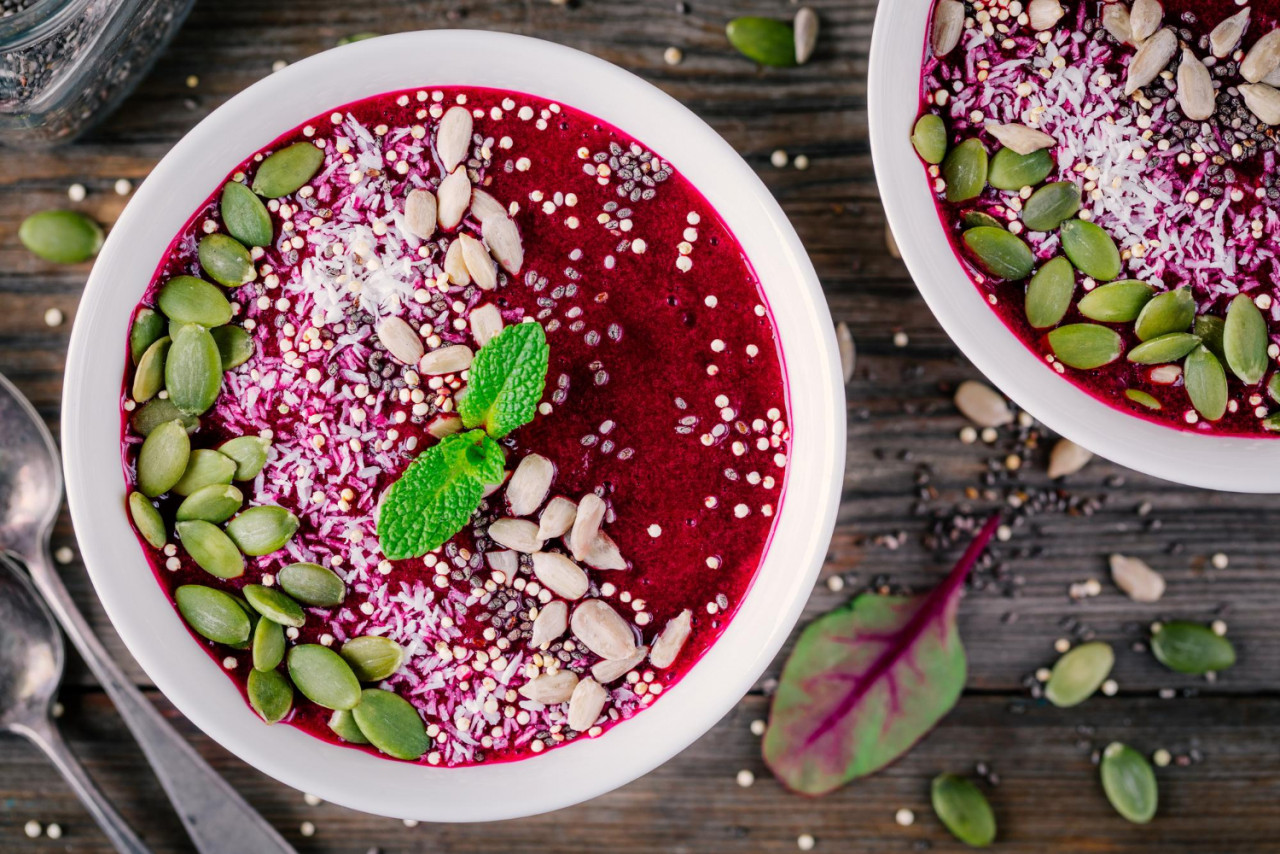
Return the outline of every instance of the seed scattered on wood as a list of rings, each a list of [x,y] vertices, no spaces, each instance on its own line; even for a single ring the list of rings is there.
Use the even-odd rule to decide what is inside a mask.
[[[1127,97],[1155,80],[1168,65],[1173,58],[1178,48],[1178,39],[1172,29],[1166,28],[1160,30],[1144,42],[1130,62],[1124,93]]]
[[[948,54],[958,45],[964,29],[965,5],[959,0],[940,0],[935,8],[931,36],[931,46],[935,55],[940,57]]]
[[[979,427],[988,428],[997,428],[1008,424],[1013,421],[1014,415],[1000,394],[988,386],[980,382],[969,380],[964,382],[957,388],[954,399],[955,404],[962,414]]]
[[[1134,0],[1130,13],[1130,24],[1134,41],[1141,43],[1155,33],[1163,21],[1164,13],[1163,7],[1158,0]]]
[[[1052,136],[1019,123],[1001,124],[990,122],[985,125],[986,130],[1002,145],[1023,156],[1055,146],[1057,142]]]
[[[1238,45],[1250,19],[1251,10],[1247,7],[1223,20],[1210,32],[1210,48],[1215,57],[1221,59],[1227,57]]]
[[[1048,475],[1051,479],[1055,479],[1077,473],[1092,459],[1093,453],[1067,439],[1060,439],[1054,446],[1050,455],[1048,470]]]
[[[810,7],[801,7],[795,15],[793,25],[796,60],[797,64],[803,65],[811,58],[817,41],[819,29],[819,20],[817,15]]]
[[[394,316],[388,316],[380,321],[376,329],[377,338],[394,358],[406,365],[416,365],[424,354],[424,346],[421,338],[404,319]]]
[[[1110,568],[1113,582],[1132,600],[1142,603],[1150,603],[1158,601],[1163,595],[1166,585],[1162,576],[1143,561],[1139,559],[1118,554],[1112,554],[1109,559]]]
[[[1045,31],[1054,27],[1065,14],[1065,10],[1059,0],[1031,0],[1027,8],[1030,24],[1035,31]]]
[[[836,325],[836,334],[844,384],[849,383],[853,377],[856,365],[856,346],[848,325],[842,321]]]

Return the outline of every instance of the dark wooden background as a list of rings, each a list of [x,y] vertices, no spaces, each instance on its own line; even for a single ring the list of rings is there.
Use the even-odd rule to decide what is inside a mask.
[[[767,714],[767,691],[782,659],[724,721],[681,756],[621,790],[557,814],[491,825],[410,827],[328,805],[317,806],[231,757],[181,719],[175,721],[205,756],[303,852],[796,851],[800,834],[812,834],[818,852],[959,850],[928,808],[928,781],[939,772],[967,773],[983,762],[999,776],[988,789],[1000,824],[999,848],[1012,852],[1280,851],[1280,579],[1275,578],[1280,501],[1177,488],[1096,460],[1066,485],[1076,497],[1103,499],[1096,513],[1039,515],[998,549],[1008,572],[1022,581],[1013,597],[991,588],[971,593],[962,604],[961,629],[971,658],[969,688],[956,710],[914,752],[884,772],[817,801],[789,795],[765,771],[749,724]],[[80,181],[90,190],[81,207],[110,225],[126,200],[112,191],[119,177],[138,182],[181,135],[225,99],[270,72],[274,62],[302,59],[354,33],[460,26],[506,30],[560,41],[632,69],[687,104],[716,128],[761,174],[794,222],[821,276],[835,319],[849,324],[860,351],[850,396],[848,462],[839,525],[806,617],[818,615],[874,582],[921,588],[938,580],[957,550],[925,547],[932,513],[968,503],[979,511],[993,505],[965,494],[1007,447],[960,444],[961,419],[950,403],[949,387],[976,374],[938,327],[887,245],[867,141],[866,72],[875,0],[816,0],[823,27],[813,63],[794,70],[760,70],[731,50],[722,33],[728,18],[751,13],[788,17],[795,9],[784,0],[584,0],[563,7],[544,0],[363,0],[201,0],[179,37],[124,108],[80,144],[45,154],[0,153],[0,369],[27,393],[56,430],[65,346],[86,270],[52,267],[27,254],[16,239],[17,224],[33,211],[67,204],[67,186]],[[117,715],[77,661],[63,691],[65,732],[95,777],[157,852],[187,851],[179,824]],[[106,852],[104,840],[52,768],[26,743],[3,739],[0,743],[0,850],[7,852]],[[1119,695],[1061,711],[1031,697],[1025,680],[1055,658],[1054,640],[1093,633],[1117,646]],[[1213,684],[1166,671],[1134,646],[1154,617],[1227,620],[1241,662]],[[1105,802],[1090,755],[1115,738],[1147,753],[1165,747],[1184,762],[1160,770],[1161,813],[1147,828],[1128,825]],[[1158,605],[1134,605],[1107,581],[1105,555],[1118,550],[1142,556],[1166,575],[1170,590]],[[95,600],[77,554],[64,575],[98,630],[144,685]],[[1044,445],[1018,476],[1031,489],[1047,488]],[[61,824],[62,840],[27,840],[21,828],[30,819]],[[778,148],[810,158],[808,170],[772,167],[769,154]],[[1100,578],[1102,595],[1079,603],[1067,595],[1070,583]],[[937,494],[921,500],[916,480],[923,465]],[[64,516],[54,546],[75,546],[73,531]],[[64,311],[68,322],[51,329],[43,320],[48,308]],[[449,76],[424,58],[423,84]],[[742,789],[734,779],[742,768],[756,773],[755,785]],[[668,66],[662,55],[671,45],[683,51],[683,62]],[[914,826],[895,824],[900,807],[915,811]],[[1212,569],[1210,555],[1229,555],[1228,569]],[[848,583],[836,593],[824,581],[837,573]]]

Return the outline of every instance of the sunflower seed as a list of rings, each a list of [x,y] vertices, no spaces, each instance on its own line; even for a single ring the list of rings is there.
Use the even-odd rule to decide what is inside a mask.
[[[948,151],[947,133],[943,119],[938,115],[931,113],[925,113],[916,121],[911,138],[912,144],[919,156],[927,163],[934,165],[942,163]]]
[[[354,708],[361,702],[361,690],[358,680],[348,664],[333,649],[317,644],[302,644],[291,648],[287,658],[287,663],[289,675],[300,692],[310,700],[325,708],[349,710]]]
[[[409,761],[417,760],[432,747],[433,741],[427,734],[425,725],[417,709],[407,700],[392,691],[370,688],[362,692],[357,706],[351,710],[352,717],[363,735],[381,752],[394,758]]]
[[[482,242],[467,234],[461,234],[456,242],[461,245],[461,256],[472,282],[483,290],[494,290],[497,285],[497,265]]]
[[[1048,342],[1057,359],[1067,366],[1082,370],[1092,370],[1115,361],[1122,354],[1123,342],[1118,333],[1106,327],[1093,324],[1080,323],[1063,326],[1053,330],[1048,335]]]
[[[397,316],[389,316],[382,319],[376,327],[376,333],[379,340],[391,355],[403,364],[412,366],[417,364],[424,354],[425,350],[421,337],[406,321]]]
[[[1030,231],[1047,232],[1056,228],[1079,211],[1081,204],[1081,189],[1076,183],[1069,182],[1052,182],[1037,189],[1025,202],[1022,214],[1023,222]]]
[[[174,599],[184,621],[198,634],[217,643],[234,646],[248,642],[252,626],[249,617],[232,596],[220,590],[200,585],[189,584],[178,587],[174,592]]]
[[[462,255],[462,247],[460,241],[454,239],[449,245],[444,258],[443,268],[452,283],[459,286],[466,286],[472,282]]]
[[[132,385],[131,396],[135,402],[143,403],[155,396],[164,386],[164,364],[171,342],[167,335],[153,342],[138,362]]]
[[[931,782],[931,801],[934,811],[953,836],[968,846],[985,847],[993,843],[996,833],[995,817],[988,801],[979,788],[970,780],[944,773]]]
[[[506,208],[495,198],[487,192],[479,188],[473,188],[471,198],[471,214],[482,226],[486,225],[491,218],[499,216],[508,216]]]
[[[836,325],[836,335],[844,383],[847,385],[853,377],[856,364],[856,346],[850,330],[847,324],[842,321]]]
[[[796,13],[793,23],[796,63],[800,65],[804,64],[811,58],[818,38],[819,28],[819,20],[817,15],[810,7],[801,7]]]
[[[568,670],[559,670],[553,673],[548,673],[535,677],[517,689],[519,694],[534,702],[546,705],[554,705],[568,701],[577,685],[579,680],[576,674]]]
[[[666,669],[673,664],[688,638],[691,631],[691,625],[692,615],[690,609],[686,609],[669,621],[653,644],[649,662],[658,669]]]
[[[1071,475],[1081,471],[1093,457],[1091,452],[1063,437],[1056,442],[1051,452],[1048,467],[1048,478],[1055,479]]]
[[[1048,30],[1055,26],[1064,15],[1066,11],[1058,0],[1031,0],[1027,7],[1030,24],[1034,30],[1039,31]]]
[[[1198,675],[1210,672],[1220,672],[1233,666],[1236,661],[1236,653],[1231,642],[1202,624],[1184,621],[1172,621],[1161,624],[1151,635],[1151,648],[1157,660],[1170,669],[1180,673]]]
[[[592,652],[606,659],[617,660],[630,657],[635,652],[636,646],[633,633],[628,623],[603,600],[592,599],[579,604],[572,613],[571,624],[573,635]]]
[[[950,151],[942,163],[942,174],[946,185],[945,196],[947,201],[954,203],[968,200],[979,196],[986,185],[989,165],[988,153],[980,140],[973,138],[964,141]]]
[[[540,583],[554,594],[568,600],[576,600],[585,595],[589,588],[589,581],[586,572],[566,556],[553,552],[537,552],[532,555],[533,573]]]
[[[284,547],[292,538],[300,524],[298,518],[283,507],[272,505],[261,505],[248,508],[231,520],[227,527],[227,534],[244,555],[260,556],[272,553]]]
[[[1130,44],[1134,42],[1131,24],[1131,16],[1128,7],[1122,2],[1112,2],[1104,4],[1102,12],[1102,23],[1107,32],[1117,41],[1123,44]]]
[[[452,172],[466,157],[470,150],[473,127],[473,120],[470,110],[461,106],[454,106],[447,110],[440,120],[436,137],[436,149],[446,172]]]
[[[136,464],[138,490],[148,497],[154,498],[168,491],[181,479],[189,461],[191,452],[189,437],[181,422],[174,420],[160,425],[151,431],[142,444]]]
[[[486,303],[473,309],[469,316],[470,328],[477,347],[482,347],[490,340],[503,330],[504,324],[500,310],[495,305]]]
[[[445,346],[426,353],[418,362],[418,369],[420,373],[432,376],[459,373],[469,368],[473,359],[473,351],[465,345],[458,344]]]
[[[1188,355],[1184,364],[1184,382],[1187,393],[1196,411],[1208,421],[1216,421],[1222,418],[1226,411],[1228,396],[1228,387],[1224,369],[1220,361],[1207,348],[1200,346]]]
[[[1108,233],[1091,221],[1072,219],[1061,224],[1060,237],[1064,253],[1075,267],[1083,273],[1101,282],[1111,281],[1119,276],[1122,268],[1121,256],[1115,242]]]
[[[1043,132],[1019,123],[1001,124],[993,122],[987,122],[984,128],[1002,145],[1020,155],[1029,155],[1037,151],[1053,147],[1056,143],[1053,137]]]
[[[138,532],[148,544],[157,549],[163,548],[168,540],[166,528],[163,518],[155,506],[148,498],[141,493],[136,491],[129,494],[128,503],[131,517]]]
[[[964,27],[965,7],[961,0],[939,0],[935,8],[930,41],[934,54],[939,57],[944,56],[952,51],[959,43]]]
[[[1116,811],[1125,819],[1135,824],[1146,824],[1154,817],[1158,804],[1158,789],[1154,771],[1146,758],[1135,750],[1118,742],[1113,742],[1104,749],[1100,764],[1100,774],[1103,787],[1108,800]]]
[[[1045,686],[1045,697],[1056,706],[1063,708],[1073,707],[1083,702],[1095,693],[1109,675],[1114,662],[1114,653],[1110,645],[1104,642],[1094,641],[1079,645],[1063,655],[1054,666],[1049,679]]]
[[[1127,355],[1128,361],[1137,364],[1166,364],[1180,360],[1201,344],[1201,339],[1193,333],[1170,333],[1153,338],[1132,348]]]
[[[421,240],[429,240],[435,232],[437,223],[437,204],[435,196],[427,189],[414,189],[407,194],[405,202],[405,228],[414,236]]]
[[[1251,10],[1247,7],[1223,20],[1210,32],[1210,45],[1212,53],[1216,58],[1223,59],[1233,52],[1240,40],[1250,20]]]
[[[524,252],[519,232],[513,220],[504,215],[495,215],[482,222],[482,237],[492,255],[509,274],[517,275],[523,267]]]
[[[1186,118],[1197,121],[1208,119],[1214,114],[1216,106],[1216,94],[1209,69],[1188,49],[1184,49],[1177,74],[1177,98]]]
[[[576,516],[577,506],[574,502],[560,495],[551,499],[543,510],[539,518],[538,537],[544,540],[548,540],[562,536],[571,530]]]
[[[231,539],[220,529],[212,523],[199,520],[177,522],[175,528],[184,548],[196,563],[204,570],[215,577],[227,579],[241,577],[244,572],[244,559]]]
[[[313,563],[299,562],[283,567],[277,574],[277,580],[283,590],[291,596],[304,604],[315,607],[333,607],[341,604],[345,598],[346,589],[344,581],[330,570]]]
[[[992,276],[1009,281],[1024,279],[1031,273],[1035,260],[1031,248],[1020,238],[1004,229],[981,226],[964,231],[963,241],[983,270]]]
[[[628,566],[619,549],[611,537],[601,530],[592,541],[583,562],[597,570],[626,570]]]
[[[1142,560],[1120,554],[1113,554],[1108,558],[1113,582],[1133,601],[1143,603],[1152,603],[1158,601],[1163,595],[1166,586],[1164,578]]]
[[[553,601],[542,608],[533,622],[531,639],[530,644],[536,649],[541,649],[551,642],[556,640],[562,636],[568,627],[568,605],[562,601]]]
[[[1010,410],[1003,396],[985,384],[974,380],[966,380],[959,385],[954,396],[954,403],[963,415],[979,427],[986,428],[997,428],[1013,422],[1014,415]]]
[[[386,637],[367,635],[352,638],[344,643],[340,651],[341,657],[349,664],[359,680],[366,683],[379,682],[390,677],[399,669],[405,658],[404,649],[394,641]]]
[[[648,654],[649,650],[648,646],[640,646],[627,658],[615,660],[602,660],[593,665],[591,671],[593,678],[602,684],[607,684],[616,680],[627,674],[643,661]]]
[[[1044,329],[1056,326],[1063,318],[1069,309],[1075,289],[1075,272],[1067,258],[1057,257],[1045,263],[1030,279],[1025,295],[1024,308],[1028,321],[1034,329]]]
[[[1144,42],[1130,62],[1124,93],[1127,97],[1153,81],[1165,70],[1177,51],[1178,40],[1173,30],[1168,27],[1160,30]]]
[[[523,519],[501,518],[492,522],[488,529],[488,536],[498,544],[521,553],[532,554],[541,550],[544,543],[538,535],[538,527],[532,522]]]
[[[293,702],[293,689],[287,678],[275,669],[253,669],[248,676],[246,691],[247,698],[251,707],[266,723],[273,724],[281,720],[290,712]]]
[[[1256,83],[1260,81],[1280,66],[1280,29],[1275,29],[1260,37],[1250,49],[1241,63],[1240,68],[1240,74],[1250,83]]]
[[[465,167],[459,166],[450,172],[441,182],[437,190],[437,213],[439,226],[450,231],[457,227],[469,205],[472,187]]]
[[[1162,5],[1158,0],[1134,0],[1130,13],[1130,24],[1133,40],[1140,43],[1144,41],[1155,33],[1163,21],[1164,11]]]
[[[1079,302],[1078,309],[1086,318],[1106,323],[1126,323],[1135,321],[1154,294],[1154,288],[1144,281],[1129,279],[1114,282],[1098,287],[1084,296]]]
[[[555,471],[554,465],[547,458],[532,452],[522,459],[512,475],[506,487],[506,496],[512,515],[519,517],[528,516],[535,512],[545,499],[550,489]]]
[[[602,499],[593,493],[586,493],[579,502],[573,524],[567,543],[575,560],[583,560],[589,551],[593,541],[599,532],[606,510],[606,506]]]
[[[579,732],[585,732],[591,728],[599,718],[603,710],[607,697],[607,691],[597,682],[589,677],[580,680],[574,689],[570,698],[567,715],[567,721],[570,728]]]
[[[1242,96],[1246,106],[1259,120],[1268,125],[1280,125],[1280,90],[1264,83],[1240,84],[1238,89]]]
[[[315,175],[324,161],[324,153],[312,143],[303,141],[293,144],[271,154],[259,166],[252,183],[252,190],[259,195],[268,198],[278,198],[297,191]]]
[[[1180,365],[1173,364],[1169,365],[1162,365],[1152,370],[1149,374],[1150,379],[1157,384],[1166,385],[1171,385],[1177,382],[1182,376],[1182,369]]]
[[[235,462],[217,451],[208,449],[196,449],[191,452],[184,474],[173,487],[171,491],[179,495],[188,496],[209,485],[229,485],[236,470]]]

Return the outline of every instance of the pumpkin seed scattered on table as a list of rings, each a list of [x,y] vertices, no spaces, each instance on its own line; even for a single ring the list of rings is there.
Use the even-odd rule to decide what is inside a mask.
[[[1045,686],[1045,697],[1057,707],[1066,708],[1078,705],[1093,695],[1107,678],[1114,663],[1114,653],[1110,645],[1104,642],[1094,641],[1079,645],[1061,656],[1052,669],[1050,677]]]
[[[404,760],[417,760],[433,745],[420,715],[410,702],[392,692],[380,689],[365,689],[352,712],[353,717],[361,732],[378,750],[392,757]]]
[[[274,670],[283,660],[286,649],[286,641],[283,625],[271,619],[259,619],[253,630],[251,650],[254,668],[260,670]]]
[[[235,462],[216,451],[208,449],[196,449],[191,452],[187,466],[181,479],[173,486],[172,491],[183,496],[189,496],[207,486],[218,484],[229,484],[235,471]]]
[[[1158,803],[1158,789],[1154,771],[1145,757],[1132,748],[1114,741],[1107,746],[1103,753],[1100,765],[1101,782],[1108,800],[1120,815],[1130,822],[1144,824],[1154,817]]]
[[[1028,321],[1033,328],[1042,329],[1053,327],[1060,323],[1070,307],[1075,288],[1075,272],[1070,263],[1065,257],[1057,257],[1043,264],[1029,281],[1025,297],[1025,311]]]
[[[1051,173],[1054,167],[1054,159],[1047,150],[1039,150],[1027,155],[1020,155],[1008,148],[1000,148],[991,159],[989,172],[987,179],[993,188],[1011,192],[1018,192],[1024,187],[1037,185]]]
[[[1058,227],[1079,212],[1081,204],[1081,191],[1079,186],[1073,182],[1053,182],[1038,188],[1024,203],[1022,214],[1023,223],[1030,231],[1047,232]]]
[[[1128,399],[1153,411],[1158,411],[1162,409],[1162,406],[1158,399],[1152,395],[1144,391],[1136,389],[1126,389],[1125,394]]]
[[[139,492],[130,492],[128,499],[130,514],[136,528],[145,541],[154,548],[160,549],[166,544],[168,539],[167,532],[163,518],[158,510],[146,496]]]
[[[1110,235],[1094,223],[1079,219],[1070,219],[1060,225],[1060,234],[1063,250],[1074,266],[1084,274],[1101,282],[1110,281],[1118,277],[1122,269],[1119,251]]]
[[[243,503],[244,497],[240,490],[234,486],[224,483],[213,483],[196,490],[183,500],[176,512],[176,521],[201,520],[216,524],[224,522],[236,513]]]
[[[330,716],[328,723],[330,729],[344,741],[353,744],[369,744],[369,741],[360,730],[350,710],[334,710]]]
[[[300,602],[315,607],[331,607],[339,605],[344,601],[346,590],[344,581],[330,570],[316,564],[303,562],[292,564],[281,569],[277,574],[277,581],[284,590]]]
[[[217,283],[229,288],[237,288],[256,279],[256,269],[247,249],[243,244],[231,236],[219,233],[212,233],[201,238],[197,248],[198,259],[204,272]]]
[[[243,556],[229,537],[214,524],[200,520],[193,520],[176,523],[176,530],[184,548],[196,563],[207,572],[216,577],[227,579],[240,577],[244,574],[245,566]]]
[[[77,264],[93,258],[101,248],[104,238],[102,228],[93,220],[80,212],[68,210],[50,210],[34,214],[26,218],[19,227],[18,234],[20,240],[27,249],[42,259],[59,264]]]
[[[1134,330],[1139,340],[1145,341],[1163,335],[1175,332],[1185,332],[1191,327],[1195,317],[1196,305],[1190,289],[1184,287],[1158,294],[1147,302],[1136,319]]]
[[[298,628],[305,624],[305,613],[299,604],[284,593],[274,588],[258,584],[244,585],[241,591],[250,605],[260,614],[270,620],[284,626]]]
[[[130,352],[133,363],[137,365],[149,347],[167,334],[167,321],[162,315],[150,308],[140,308],[135,315],[130,332]]]
[[[1201,338],[1191,333],[1183,332],[1179,333],[1171,333],[1153,338],[1132,348],[1126,356],[1129,361],[1138,364],[1166,364],[1180,360],[1201,344]]]
[[[1091,370],[1109,364],[1119,358],[1123,350],[1123,342],[1119,334],[1109,328],[1100,325],[1080,323],[1060,327],[1048,333],[1048,342],[1056,358],[1067,366],[1083,370]]]
[[[1030,275],[1035,260],[1032,251],[1022,239],[1002,228],[978,227],[964,231],[963,240],[981,268],[991,275],[1006,280],[1018,280]]]
[[[941,169],[946,186],[945,195],[947,201],[954,203],[974,198],[981,194],[987,183],[988,167],[988,154],[981,141],[969,138],[955,147],[945,156]]]
[[[1089,319],[1106,323],[1126,323],[1135,321],[1144,307],[1153,297],[1154,287],[1139,280],[1128,279],[1113,282],[1098,287],[1086,294],[1080,301],[1078,307],[1081,313]]]
[[[401,646],[388,638],[370,635],[352,638],[343,644],[339,654],[349,664],[360,682],[380,682],[395,673],[403,663],[404,652]]]
[[[299,527],[299,519],[281,506],[261,505],[248,508],[231,520],[227,527],[227,534],[244,555],[260,556],[272,553],[284,547]]]
[[[239,326],[228,324],[211,329],[210,333],[213,337],[218,348],[223,371],[230,370],[247,362],[254,354],[254,348],[253,339],[246,330]]]
[[[159,393],[164,387],[164,364],[172,341],[167,335],[155,341],[145,352],[138,362],[131,389],[131,396],[136,403],[144,403]]]
[[[334,651],[318,644],[303,644],[292,647],[287,656],[287,662],[290,678],[301,693],[313,702],[330,709],[353,709],[361,700],[361,690],[358,680],[348,664]]]
[[[270,441],[262,437],[249,435],[230,439],[218,447],[218,452],[232,459],[237,465],[232,479],[239,481],[246,481],[254,479],[265,465]]]
[[[252,190],[260,196],[271,199],[278,198],[295,192],[310,181],[319,170],[324,160],[324,153],[312,143],[303,141],[292,144],[269,155],[259,166],[252,182]]]
[[[218,643],[233,645],[245,643],[250,638],[251,624],[248,616],[232,596],[220,590],[200,585],[182,585],[175,590],[174,597],[180,613],[188,625],[201,636]]]
[[[199,426],[199,418],[181,412],[169,398],[155,398],[135,410],[130,419],[130,424],[133,430],[143,437],[149,436],[158,426],[177,420],[188,434],[195,431]]]
[[[226,184],[220,198],[220,212],[223,223],[232,237],[249,247],[266,247],[272,244],[273,236],[273,228],[270,214],[258,195],[242,183],[233,181]]]
[[[1246,385],[1254,385],[1261,381],[1266,372],[1268,362],[1267,349],[1269,342],[1269,335],[1266,321],[1251,297],[1242,293],[1233,299],[1228,309],[1223,328],[1223,350],[1227,364],[1235,375]]]
[[[221,358],[216,344],[208,329],[191,323],[181,328],[170,346],[165,363],[165,384],[170,398],[178,409],[192,415],[202,414],[214,405],[221,388],[222,380]]]
[[[183,425],[177,421],[171,421],[159,425],[149,433],[142,444],[137,461],[137,487],[145,496],[153,498],[169,491],[181,478],[186,469],[191,453],[190,440]]]
[[[791,24],[769,18],[746,16],[731,20],[726,27],[726,35],[731,45],[748,58],[762,65],[777,67],[790,67],[796,65],[794,29]]]
[[[254,669],[249,673],[246,691],[250,705],[267,724],[274,724],[287,716],[292,707],[293,699],[293,689],[288,680],[278,670],[264,670]]]
[[[191,276],[176,276],[163,285],[157,297],[157,304],[161,312],[172,321],[185,324],[196,324],[209,328],[223,325],[229,322],[232,316],[231,306],[223,292],[215,285]]]
[[[927,163],[934,165],[940,164],[946,156],[948,145],[946,126],[942,118],[932,113],[925,113],[920,117],[915,125],[911,138],[912,143],[918,155]]]
[[[1193,350],[1187,357],[1184,364],[1184,385],[1194,408],[1201,416],[1210,421],[1216,421],[1222,418],[1226,411],[1228,399],[1228,387],[1224,368],[1217,358],[1203,345]]]
[[[1152,632],[1151,649],[1158,661],[1176,672],[1198,675],[1210,672],[1220,672],[1233,666],[1236,661],[1236,654],[1233,644],[1225,637],[1217,634],[1210,628],[1201,624],[1187,621],[1174,621],[1162,624]]]
[[[931,786],[931,800],[934,811],[945,826],[958,840],[972,847],[986,847],[994,841],[996,833],[996,824],[994,814],[987,799],[980,789],[970,780],[950,774],[943,774],[933,779]]]

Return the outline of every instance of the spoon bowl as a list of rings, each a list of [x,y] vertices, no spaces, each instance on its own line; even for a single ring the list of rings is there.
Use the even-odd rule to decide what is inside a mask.
[[[5,626],[0,638],[0,731],[16,731],[48,717],[63,672],[65,657],[63,641],[51,613],[37,594],[30,582],[13,561],[6,557],[0,560],[0,625]]]
[[[56,446],[41,417],[9,380],[0,375],[0,546],[28,559],[47,543],[48,535],[56,519],[62,496],[63,482]]]

